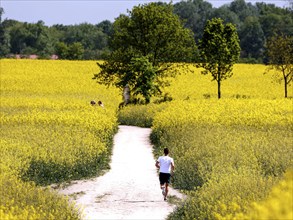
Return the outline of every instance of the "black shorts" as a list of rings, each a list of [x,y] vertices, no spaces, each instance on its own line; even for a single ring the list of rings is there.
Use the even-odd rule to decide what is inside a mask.
[[[159,180],[161,185],[165,184],[166,183],[170,184],[168,183],[170,183],[171,175],[170,173],[161,173],[160,171],[159,176]]]

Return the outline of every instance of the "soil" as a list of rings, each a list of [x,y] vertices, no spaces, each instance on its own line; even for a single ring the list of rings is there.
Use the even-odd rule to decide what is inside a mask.
[[[76,181],[64,188],[58,190],[62,194],[69,195],[76,203],[83,213],[84,219],[141,219],[166,219],[169,213],[173,211],[176,206],[169,201],[177,201],[183,198],[182,194],[170,187],[168,202],[164,201],[160,188],[157,170],[155,166],[155,159],[152,152],[152,147],[149,137],[152,129],[129,126],[119,126],[118,132],[114,138],[113,153],[110,166],[112,168],[104,175],[93,179]]]

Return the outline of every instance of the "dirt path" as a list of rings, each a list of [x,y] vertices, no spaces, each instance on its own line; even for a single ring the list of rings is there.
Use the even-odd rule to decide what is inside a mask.
[[[164,201],[159,185],[158,178],[155,166],[155,160],[152,153],[152,147],[150,143],[149,136],[152,129],[129,126],[119,126],[119,130],[114,139],[114,144],[113,153],[110,171],[104,175],[95,179],[80,181],[76,181],[71,185],[59,191],[63,194],[70,195],[83,210],[86,219],[165,219],[167,215],[176,207]],[[180,198],[182,196],[176,191],[170,188],[170,194]]]

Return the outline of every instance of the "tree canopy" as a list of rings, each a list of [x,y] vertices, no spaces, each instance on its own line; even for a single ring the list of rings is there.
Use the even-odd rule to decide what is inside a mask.
[[[224,25],[222,19],[215,19],[215,18],[208,21],[204,30],[203,38],[199,41],[200,58],[201,62],[197,66],[206,69],[201,72],[204,74],[212,73],[212,80],[217,81],[218,85],[218,98],[221,99],[221,82],[226,79],[233,75],[233,65],[239,58],[240,52],[240,48],[238,35],[235,26],[230,23]]]
[[[98,83],[115,86],[122,89],[128,85],[133,96],[141,94],[144,98],[148,103],[151,95],[155,93],[161,93],[161,87],[165,85],[162,80],[166,75],[169,75],[171,67],[171,62],[183,61],[187,62],[192,60],[193,54],[195,51],[195,44],[192,33],[189,29],[185,28],[177,15],[173,14],[173,7],[171,4],[159,3],[151,3],[137,6],[130,11],[128,16],[122,15],[114,21],[113,28],[114,32],[110,44],[112,51],[107,60],[103,64],[98,64],[102,70],[94,76]],[[146,84],[154,86],[143,87],[140,82],[143,76]],[[148,66],[146,68],[136,66],[140,64]],[[145,75],[152,74],[148,78]]]
[[[267,45],[267,52],[269,60],[269,66],[268,70],[273,69],[277,70],[277,72],[282,74],[282,76],[277,78],[284,80],[284,84],[285,98],[287,98],[287,93],[288,87],[292,81],[293,79],[293,36],[289,36],[281,35],[279,36],[274,36],[269,39]]]

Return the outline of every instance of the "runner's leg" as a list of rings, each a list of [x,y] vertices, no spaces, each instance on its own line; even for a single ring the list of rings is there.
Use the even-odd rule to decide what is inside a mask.
[[[162,186],[161,184],[161,188],[163,196],[165,197],[165,191],[166,193],[165,188],[166,188],[164,183]]]
[[[159,174],[160,188],[161,188],[163,196],[165,196],[165,183],[164,174],[160,173]]]
[[[169,174],[166,180],[166,184],[165,193],[164,199],[166,202],[167,198],[167,197],[169,190],[168,186],[169,186],[171,179],[171,175]]]
[[[164,198],[166,199],[168,194],[168,190],[169,192],[168,187],[168,183],[164,184],[166,185],[165,190],[165,194]]]

